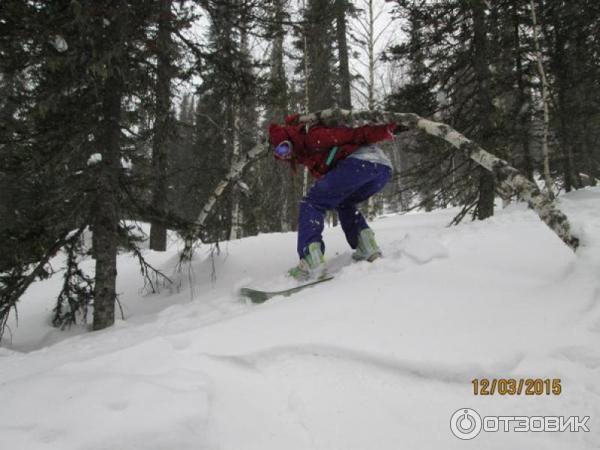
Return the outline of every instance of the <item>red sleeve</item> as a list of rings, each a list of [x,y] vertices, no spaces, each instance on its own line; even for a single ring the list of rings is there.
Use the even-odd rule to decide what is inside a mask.
[[[355,128],[341,127],[331,127],[317,126],[310,129],[306,137],[306,143],[309,148],[318,149],[327,149],[336,146],[348,144],[355,144],[359,145],[380,142],[378,141],[388,140],[393,138],[393,131],[396,126],[394,123],[383,125],[367,125]]]
[[[317,149],[328,149],[337,146],[352,143],[354,135],[354,129],[346,127],[333,127],[315,126],[308,131],[305,142],[306,142],[308,148]]]
[[[373,125],[368,125],[356,128],[354,130],[355,135],[353,144],[369,144],[392,139],[394,138],[393,132],[397,124],[391,123],[389,124],[371,126]]]

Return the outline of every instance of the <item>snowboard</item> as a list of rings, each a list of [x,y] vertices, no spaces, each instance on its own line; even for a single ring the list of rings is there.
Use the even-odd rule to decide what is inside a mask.
[[[316,285],[333,279],[334,277],[330,275],[320,279],[309,282],[287,289],[276,291],[267,291],[248,288],[241,288],[239,292],[240,295],[249,299],[253,303],[258,304],[263,303],[273,297],[280,295],[285,296],[289,296],[305,289]]]

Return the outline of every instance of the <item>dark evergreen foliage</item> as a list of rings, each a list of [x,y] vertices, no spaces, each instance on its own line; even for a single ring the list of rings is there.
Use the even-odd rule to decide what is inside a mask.
[[[405,62],[409,68],[407,81],[388,98],[388,107],[397,111],[412,111],[448,123],[499,156],[508,160],[530,178],[542,172],[541,135],[542,112],[540,75],[537,70],[532,34],[532,17],[529,2],[503,0],[495,2],[446,0],[438,2],[395,0],[397,20],[404,24],[407,39],[393,49],[390,56]],[[598,153],[596,144],[598,103],[597,62],[597,39],[591,38],[590,30],[597,29],[600,18],[597,5],[590,2],[564,2],[549,0],[534,2],[541,23],[543,60],[551,88],[550,114],[551,120],[550,163],[552,174],[566,190],[584,185],[580,174],[592,185],[597,178]],[[472,209],[476,217],[485,218],[491,214],[494,190],[487,176],[469,163],[464,167],[458,160],[446,165],[432,162],[435,157],[417,142],[418,154],[409,160],[403,186],[427,203],[431,191],[446,191],[451,184],[458,193],[439,197],[453,198]],[[468,182],[455,184],[447,182],[456,176]],[[452,171],[458,164],[461,168],[459,173]],[[477,194],[480,201],[473,204]],[[581,94],[584,89],[586,93],[585,100]]]

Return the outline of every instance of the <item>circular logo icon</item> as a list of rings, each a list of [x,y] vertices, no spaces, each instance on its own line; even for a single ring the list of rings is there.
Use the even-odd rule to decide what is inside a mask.
[[[482,420],[479,414],[475,410],[468,408],[463,408],[456,411],[451,418],[450,425],[452,433],[458,438],[464,440],[469,440],[475,438],[480,432],[482,428]]]

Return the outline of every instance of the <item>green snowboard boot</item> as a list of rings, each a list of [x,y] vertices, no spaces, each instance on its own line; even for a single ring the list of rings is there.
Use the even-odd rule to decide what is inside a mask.
[[[297,266],[288,271],[289,275],[299,281],[307,281],[313,279],[321,279],[327,276],[324,256],[321,250],[321,242],[316,242],[309,244],[307,254],[302,258]]]
[[[364,228],[360,233],[358,237],[358,245],[356,250],[352,256],[353,259],[359,261],[365,260],[371,262],[378,258],[382,256],[382,252],[377,244],[374,233],[370,228]]]

